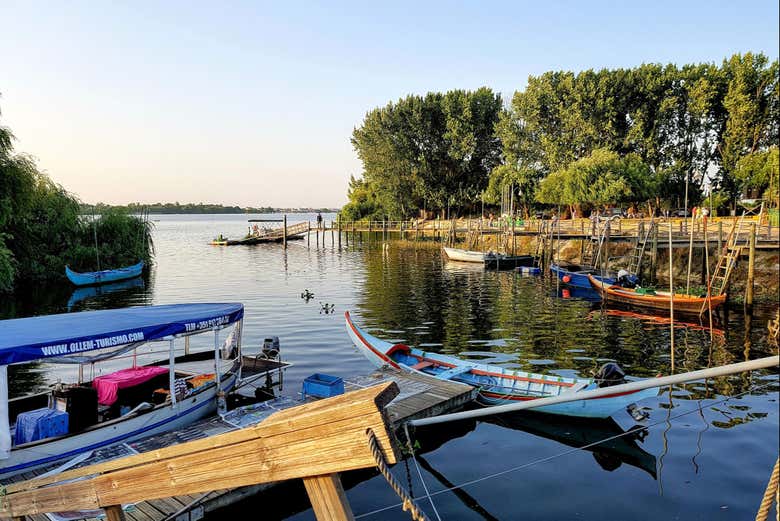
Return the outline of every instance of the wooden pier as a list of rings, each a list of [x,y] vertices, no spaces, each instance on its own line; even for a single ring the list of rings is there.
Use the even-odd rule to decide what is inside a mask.
[[[368,240],[406,239],[411,240],[430,238],[452,242],[472,236],[493,237],[497,236],[526,237],[552,236],[556,240],[598,241],[599,234],[595,223],[588,218],[558,220],[542,219],[519,220],[514,222],[502,220],[470,219],[433,220],[332,222],[326,229],[348,236],[367,234]],[[711,246],[725,239],[734,227],[738,226],[739,217],[718,217],[708,219],[707,230],[699,218],[692,223],[690,218],[616,219],[611,223],[610,240],[615,243],[636,241],[638,235],[653,223],[665,228],[671,225],[673,230],[672,247],[690,247],[691,226],[694,246],[701,247],[707,241]],[[744,223],[754,222],[756,226],[757,249],[780,250],[780,227],[750,216]],[[667,248],[668,242],[664,244],[659,243],[659,248]]]
[[[387,369],[347,380],[344,387],[347,392],[375,388],[379,385],[395,385],[400,393],[384,409],[391,427],[396,430],[404,421],[433,416],[457,409],[472,401],[476,396],[476,389],[467,385],[450,381],[439,381],[424,376]],[[271,482],[199,493],[183,494],[138,502],[124,513],[125,520],[133,521],[196,521],[208,514],[257,493],[274,487],[277,483]],[[248,408],[250,412],[240,415],[230,413],[223,418],[216,417],[201,421],[188,428],[128,444],[127,454],[146,454],[166,449],[184,441],[199,440],[236,431],[240,428],[252,425],[279,411],[295,412],[290,408],[315,401],[310,398],[304,401],[287,398],[279,398]],[[15,482],[35,478],[43,474],[43,470],[16,477]],[[34,514],[26,517],[34,521],[48,521],[46,514]],[[109,511],[108,520],[117,519]]]

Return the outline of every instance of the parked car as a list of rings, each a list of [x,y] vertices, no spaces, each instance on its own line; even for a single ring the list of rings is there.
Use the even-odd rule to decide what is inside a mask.
[[[691,211],[687,209],[683,208],[682,208],[671,211],[671,216],[674,217],[690,217],[691,215]]]

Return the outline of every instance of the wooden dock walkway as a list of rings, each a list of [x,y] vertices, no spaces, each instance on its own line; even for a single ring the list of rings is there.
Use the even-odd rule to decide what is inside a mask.
[[[373,386],[384,382],[395,381],[401,392],[386,408],[387,415],[394,429],[399,427],[404,421],[438,415],[464,406],[476,397],[476,388],[456,382],[435,380],[424,376],[387,369],[344,381],[347,392]],[[257,493],[274,487],[276,482],[231,489],[214,491],[198,495],[184,495],[141,502],[125,511],[126,520],[134,521],[198,521],[208,514]],[[227,432],[256,423],[276,412],[309,402],[314,399],[298,400],[282,397],[239,410],[248,412],[240,414],[227,414],[224,419],[215,416],[186,428],[127,445],[127,454],[148,452],[184,441],[189,441]],[[31,479],[42,474],[43,470],[24,474],[13,481]],[[39,514],[26,517],[34,521],[51,521],[47,515]],[[88,519],[97,521],[101,511]],[[85,519],[77,517],[61,517],[53,519]]]
[[[484,219],[381,221],[332,222],[325,230],[333,230],[340,235],[368,234],[384,238],[418,239],[426,237],[443,238],[447,237],[464,238],[470,235],[524,237],[552,236],[556,240],[573,240],[598,241],[598,235],[593,222],[586,218],[557,220],[530,219],[512,223],[498,220],[491,223]],[[621,218],[611,224],[610,241],[615,242],[635,242],[640,232],[650,226],[651,219]],[[757,249],[774,250],[780,249],[780,227],[751,217],[745,219],[742,232],[746,234],[749,224],[756,223]],[[673,232],[673,247],[689,247],[691,222],[689,218],[655,218],[653,222],[667,230],[671,224]],[[717,217],[709,219],[706,235],[707,242],[712,246],[725,239],[739,221],[739,217]],[[700,247],[704,245],[705,235],[701,220],[696,220],[693,225],[694,246]],[[659,248],[668,247],[668,242],[659,241]]]

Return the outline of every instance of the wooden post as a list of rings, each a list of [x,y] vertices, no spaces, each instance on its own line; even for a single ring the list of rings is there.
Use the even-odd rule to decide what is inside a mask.
[[[313,510],[318,521],[336,521],[353,520],[354,517],[347,499],[338,474],[332,474],[321,476],[309,477],[302,479],[312,505]]]
[[[286,249],[287,247],[287,217],[286,213],[283,217],[283,248]]]
[[[674,287],[673,264],[672,232],[672,227],[670,222],[668,235],[669,241],[669,270],[670,314],[670,343],[671,365],[671,371],[674,372],[675,366],[675,354],[674,331]]]
[[[719,219],[718,224],[718,243],[717,260],[719,261],[722,254],[723,229],[722,223]]]
[[[315,248],[319,248],[319,234],[320,228],[318,225],[315,230]]]
[[[611,228],[611,221],[608,220],[606,223],[605,233],[603,247],[603,266],[604,264],[603,272],[606,277],[609,267],[610,242]]]
[[[311,229],[310,222],[309,220],[307,223],[307,248],[310,248],[310,233]]]
[[[755,258],[756,236],[756,223],[751,223],[750,231],[749,246],[748,275],[745,297],[745,304],[746,312],[752,312],[753,297],[754,289],[754,270]]]
[[[331,243],[332,249],[335,245],[334,230],[334,225],[332,220],[331,223]]]
[[[126,519],[124,512],[122,509],[121,505],[112,505],[104,508],[106,515],[107,521],[125,521]]]
[[[656,279],[657,266],[658,258],[658,231],[659,227],[655,226],[653,230],[652,243],[651,269],[651,281]]]

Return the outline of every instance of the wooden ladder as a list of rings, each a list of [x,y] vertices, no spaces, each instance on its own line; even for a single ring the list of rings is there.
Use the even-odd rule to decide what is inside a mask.
[[[724,249],[721,253],[718,263],[711,276],[708,284],[707,293],[710,297],[717,296],[724,294],[727,289],[730,277],[736,265],[743,248],[747,246],[748,238],[744,238],[740,245],[740,238],[744,216],[744,214],[732,228],[729,233]],[[709,299],[703,303],[700,311],[700,315],[705,312],[709,304]]]
[[[643,238],[637,238],[637,242],[635,246],[634,251],[629,261],[628,269],[629,273],[637,275],[639,274],[646,247],[647,242],[650,237],[656,222],[651,219],[650,223],[646,230]]]

